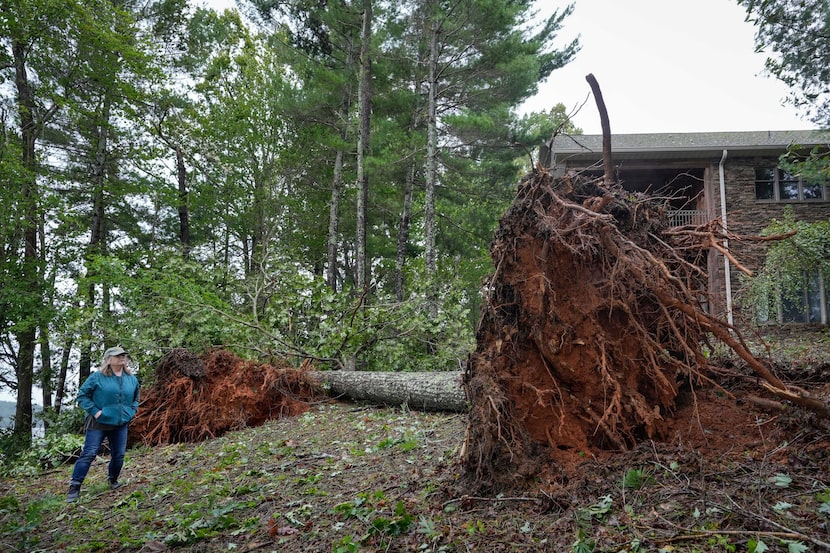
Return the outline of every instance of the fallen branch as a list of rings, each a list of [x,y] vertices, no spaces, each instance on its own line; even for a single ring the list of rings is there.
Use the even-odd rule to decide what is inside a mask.
[[[483,497],[464,495],[460,497],[451,499],[442,504],[442,508],[445,508],[449,505],[459,502],[471,502],[475,501],[480,502],[496,502],[494,503],[511,501],[526,502],[532,502],[538,504],[542,503],[541,499],[530,497]]]

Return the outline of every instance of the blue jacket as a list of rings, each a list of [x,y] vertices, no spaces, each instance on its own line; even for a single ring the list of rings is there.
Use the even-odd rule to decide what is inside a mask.
[[[140,386],[138,380],[135,376],[124,372],[121,377],[114,375],[107,376],[100,372],[93,372],[84,382],[78,392],[77,403],[83,410],[93,417],[99,410],[103,412],[96,421],[101,424],[117,426],[129,423],[135,415],[139,406]]]

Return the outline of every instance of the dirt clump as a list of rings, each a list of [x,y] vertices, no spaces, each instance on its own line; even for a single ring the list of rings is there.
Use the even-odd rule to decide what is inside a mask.
[[[663,201],[575,174],[555,179],[540,166],[521,181],[514,203],[501,220],[491,250],[495,271],[485,286],[486,295],[477,332],[477,348],[468,361],[463,382],[471,405],[462,460],[474,489],[490,492],[511,487],[560,471],[572,471],[587,458],[606,458],[609,453],[628,451],[647,441],[669,442],[687,438],[699,430],[680,421],[695,421],[701,432],[705,429],[697,391],[705,386],[723,396],[733,417],[745,418],[740,409],[732,412],[738,396],[718,383],[719,374],[709,359],[717,340],[736,353],[748,370],[738,377],[766,381],[766,390],[825,411],[821,401],[799,390],[794,392],[763,363],[754,357],[738,331],[708,312],[706,258],[710,248],[722,249],[724,234],[718,221],[697,228],[669,228]],[[705,430],[693,441],[704,444],[712,434]],[[717,409],[709,422],[718,422]]]
[[[321,388],[306,376],[309,366],[298,369],[285,365],[264,364],[242,359],[227,350],[215,349],[203,355],[196,355],[184,349],[174,349],[160,360],[155,369],[155,380],[152,386],[142,391],[142,401],[137,415],[130,427],[130,444],[141,442],[147,445],[157,445],[184,442],[196,442],[220,436],[229,431],[258,426],[268,420],[305,413],[311,404],[325,397]]]

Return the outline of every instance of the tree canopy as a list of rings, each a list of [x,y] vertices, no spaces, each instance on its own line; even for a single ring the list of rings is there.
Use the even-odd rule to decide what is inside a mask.
[[[738,0],[747,12],[747,19],[756,26],[756,47],[758,51],[772,50],[766,64],[768,71],[790,87],[790,100],[821,128],[830,128],[830,60],[826,54],[830,49],[830,2],[826,0]]]
[[[4,210],[0,225],[0,384],[19,395],[19,435],[30,432],[32,389],[43,388],[45,406],[56,405],[91,371],[104,348],[117,343],[129,349],[141,368],[180,346],[202,351],[219,344],[247,357],[315,360],[321,365],[400,370],[455,368],[471,348],[481,279],[489,269],[488,245],[533,147],[566,118],[561,107],[519,118],[519,105],[536,92],[538,83],[574,57],[579,43],[557,38],[572,8],[534,14],[531,0],[309,2],[250,0],[222,14],[183,0],[123,1],[97,0],[0,2],[0,76],[2,83],[0,170]]]

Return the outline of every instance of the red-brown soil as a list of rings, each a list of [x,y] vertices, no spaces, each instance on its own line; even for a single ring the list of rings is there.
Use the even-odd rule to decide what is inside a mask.
[[[260,425],[267,420],[300,414],[306,411],[311,403],[324,396],[321,388],[306,376],[306,368],[296,369],[284,364],[273,365],[244,360],[225,350],[213,350],[203,355],[196,355],[183,349],[175,349],[160,360],[155,369],[155,380],[149,388],[143,390],[140,409],[130,428],[130,443],[141,442],[147,445],[157,445],[182,442],[196,442],[220,436],[227,432]]]
[[[668,228],[662,201],[573,175],[554,179],[541,167],[523,179],[513,205],[502,218],[491,249],[495,271],[488,284],[477,335],[477,348],[468,361],[464,383],[471,405],[463,460],[473,489],[489,493],[518,488],[542,478],[556,479],[559,473],[571,474],[585,458],[604,459],[650,442],[687,445],[699,451],[724,452],[759,438],[771,423],[755,416],[745,403],[776,409],[783,406],[776,394],[808,401],[824,417],[828,412],[821,390],[806,392],[785,383],[766,362],[755,357],[739,332],[705,309],[707,295],[706,254],[726,238],[716,221],[703,227]],[[712,353],[722,347],[741,360],[741,370],[725,370],[711,362]]]

